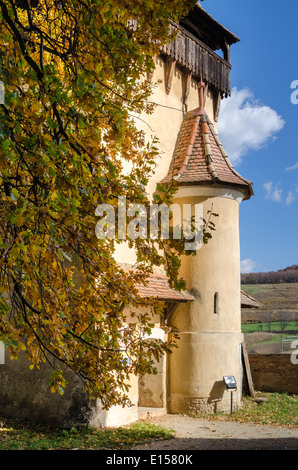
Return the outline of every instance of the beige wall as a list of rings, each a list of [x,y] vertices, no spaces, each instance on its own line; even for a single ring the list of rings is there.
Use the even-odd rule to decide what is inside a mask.
[[[240,331],[240,264],[238,231],[238,212],[241,195],[225,191],[214,193],[212,189],[204,188],[205,194],[194,194],[194,187],[187,194],[187,187],[175,202],[184,203],[203,203],[205,211],[212,208],[219,214],[213,239],[199,251],[196,257],[183,259],[182,273],[196,297],[195,302],[178,305],[172,319],[172,324],[180,330],[180,338],[179,347],[168,357],[167,368],[164,359],[159,366],[159,374],[156,381],[151,377],[144,377],[143,402],[152,406],[164,406],[168,395],[170,412],[195,412],[204,410],[229,409],[230,395],[224,391],[222,379],[223,375],[235,375],[240,387],[239,345],[242,339]],[[114,407],[107,412],[102,410],[99,403],[90,403],[81,387],[74,377],[70,378],[73,382],[69,393],[58,399],[51,396],[48,391],[46,374],[29,371],[26,361],[7,361],[6,365],[1,365],[0,411],[19,416],[41,418],[58,423],[75,425],[81,421],[96,426],[119,426],[136,420],[139,397],[138,377],[132,375],[130,394],[133,406],[129,408]],[[153,136],[157,136],[159,140],[160,157],[157,169],[147,189],[149,195],[154,192],[157,184],[167,173],[173,154],[178,133],[186,111],[199,107],[199,96],[197,83],[192,80],[186,108],[182,102],[183,72],[177,68],[174,74],[171,92],[166,95],[164,82],[165,66],[164,62],[158,59],[153,81],[163,80],[155,88],[152,99],[157,105],[153,115],[136,117],[136,124],[146,133],[148,140]],[[134,252],[124,244],[117,249],[116,257],[117,261],[133,264],[135,260]],[[213,107],[212,96],[208,91],[205,107],[211,120],[213,121]],[[215,292],[219,292],[219,314],[213,315],[213,297]],[[164,334],[159,328],[159,318],[154,318],[157,329],[153,334]]]
[[[212,233],[212,239],[198,251],[196,256],[183,256],[181,274],[188,284],[188,288],[194,290],[197,296],[196,306],[191,308],[188,329],[202,331],[239,331],[241,327],[240,306],[240,257],[239,234],[239,204],[236,200],[225,197],[202,197],[175,199],[175,203],[184,204],[203,204],[204,218],[208,217],[207,211],[212,210],[219,216],[212,219],[216,229]],[[213,315],[214,297],[216,291],[218,295],[219,315]],[[198,305],[202,305],[205,309],[198,317],[197,312]]]
[[[70,427],[88,424],[92,413],[93,403],[89,400],[87,395],[83,388],[81,380],[70,371],[65,369],[65,376],[68,384],[63,395],[56,394],[52,394],[49,388],[49,377],[51,370],[50,366],[46,363],[42,365],[40,369],[29,369],[30,364],[23,353],[20,353],[18,360],[11,360],[8,351],[5,352],[5,364],[0,364],[0,415],[10,417],[23,418],[31,420],[37,420],[60,426],[65,426]]]
[[[168,413],[184,413],[188,414],[224,412],[230,412],[230,392],[226,392],[223,380],[223,375],[234,375],[238,384],[238,390],[234,395],[234,405],[240,407],[241,381],[239,339],[234,335],[200,332],[181,332],[177,350],[169,357],[170,381],[168,392]]]
[[[199,107],[199,91],[197,81],[192,79],[186,107],[184,106],[182,98],[183,88],[183,71],[177,67],[175,69],[170,93],[166,95],[165,88],[165,62],[159,58],[156,60],[156,68],[152,80],[154,87],[153,93],[150,100],[156,104],[156,106],[153,114],[149,115],[144,114],[135,116],[136,126],[145,133],[147,140],[151,141],[153,137],[157,137],[160,155],[157,161],[157,167],[154,174],[150,180],[146,190],[149,197],[155,192],[157,184],[167,175],[175,147],[178,134],[186,111],[190,111]],[[123,263],[134,264],[136,261],[134,250],[129,248],[127,243],[122,243],[116,247],[115,257],[118,262]],[[211,92],[207,90],[205,106],[207,112],[216,129],[218,124],[214,121],[213,106],[213,98]],[[129,173],[129,164],[124,164],[125,171]]]
[[[144,376],[139,377],[139,399],[138,403],[140,407],[166,408],[167,401],[166,392],[166,357],[165,355],[161,357],[160,361],[156,363],[157,374],[147,374]]]
[[[234,401],[239,407],[241,395],[241,362],[240,345],[242,341],[240,303],[240,260],[239,237],[239,205],[243,198],[242,193],[223,188],[215,190],[211,187],[182,187],[178,192],[174,202],[180,204],[203,204],[205,217],[210,209],[219,214],[218,218],[214,219],[216,230],[211,241],[199,250],[196,257],[183,257],[181,273],[187,282],[187,286],[195,295],[195,301],[178,306],[172,318],[172,325],[179,329],[180,335],[179,347],[168,357],[167,374],[167,388],[168,410],[173,413],[185,412],[190,413],[221,410],[226,411],[230,410],[230,393],[226,392],[223,382],[223,375],[235,375],[239,387]],[[153,115],[136,117],[137,126],[144,131],[148,139],[154,136],[159,138],[160,157],[157,168],[146,190],[150,196],[155,190],[156,186],[167,174],[173,155],[178,134],[186,111],[196,109],[199,105],[199,89],[196,81],[192,79],[187,105],[183,105],[183,72],[179,68],[175,69],[170,94],[165,93],[165,63],[159,58],[152,82],[160,81],[153,91],[152,100],[157,105]],[[158,382],[145,377],[144,403],[154,403],[150,401],[151,397],[156,397],[156,403],[163,403],[158,396]],[[135,259],[133,253],[122,246],[118,252],[118,261],[132,263]],[[207,90],[205,108],[216,129],[218,125],[214,121],[212,94]],[[214,295],[218,292],[219,310],[217,315],[213,313]]]
[[[161,153],[161,157],[158,162],[158,166],[156,171],[147,188],[148,193],[151,194],[155,191],[156,186],[167,174],[173,155],[178,134],[186,111],[190,111],[199,107],[199,91],[197,81],[192,79],[186,106],[184,106],[182,98],[183,88],[183,70],[176,66],[173,78],[171,89],[168,95],[165,92],[165,62],[157,58],[156,65],[156,69],[153,76],[152,82],[155,86],[151,100],[157,105],[153,114],[140,116],[147,124],[136,119],[137,126],[144,130],[148,138],[155,135],[159,140],[159,148]],[[207,92],[205,107],[209,117],[217,130],[217,123],[214,121],[212,93]]]
[[[97,400],[92,409],[92,413],[89,420],[89,426],[96,428],[101,428],[114,427],[126,425],[130,424],[138,420],[138,379],[136,375],[131,374],[129,382],[130,388],[128,394],[129,399],[131,403],[131,406],[114,406],[107,410],[103,409],[99,400]]]
[[[170,365],[169,392],[169,411],[173,413],[190,413],[221,410],[228,411],[230,406],[230,393],[226,392],[223,382],[223,375],[234,375],[239,386],[234,399],[236,406],[240,405],[242,379],[240,345],[242,341],[240,302],[240,259],[239,236],[239,203],[242,193],[234,192],[213,191],[214,197],[203,195],[204,188],[188,191],[184,189],[178,193],[174,203],[185,204],[203,204],[205,220],[207,216],[207,211],[211,209],[220,216],[213,219],[216,229],[210,241],[197,251],[196,256],[183,257],[181,273],[187,283],[187,287],[195,297],[195,301],[178,307],[172,317],[172,325],[180,331],[179,346],[169,358]],[[218,293],[218,313],[214,313],[214,293]],[[196,191],[198,197],[188,197]]]
[[[155,366],[157,370],[157,374],[147,374],[144,376],[139,376],[138,378],[134,377],[132,383],[130,383],[131,387],[130,392],[130,398],[135,400],[134,402],[140,407],[166,408],[166,357],[164,354],[158,363],[155,360]],[[161,318],[159,313],[155,313],[152,308],[153,307],[147,307],[133,308],[134,313],[140,313],[150,315],[154,326],[151,330],[151,332],[148,336],[148,340],[152,339],[153,341],[160,340],[165,342],[167,338],[167,334],[161,326]],[[130,317],[130,311],[126,310],[127,318],[135,322],[135,317]],[[113,414],[118,410],[112,410],[108,413]]]

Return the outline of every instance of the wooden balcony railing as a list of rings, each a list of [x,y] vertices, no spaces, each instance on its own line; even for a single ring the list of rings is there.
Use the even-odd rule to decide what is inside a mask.
[[[176,35],[174,40],[162,47],[161,52],[170,57],[193,74],[207,83],[212,86],[223,95],[229,96],[231,91],[230,78],[231,65],[229,62],[218,55],[211,49],[201,41],[183,28],[175,25],[171,25],[171,31],[172,33],[174,28],[179,28],[178,34]]]

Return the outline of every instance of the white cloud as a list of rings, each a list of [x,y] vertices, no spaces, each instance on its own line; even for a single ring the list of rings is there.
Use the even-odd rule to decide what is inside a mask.
[[[288,205],[289,205],[296,201],[297,200],[298,190],[298,185],[295,185],[294,189],[290,190],[288,193],[285,203]]]
[[[295,185],[295,186],[292,190],[288,191],[287,195],[283,201],[282,195],[283,191],[280,187],[280,184],[276,184],[275,187],[272,182],[268,182],[263,185],[263,187],[266,192],[265,198],[272,201],[277,202],[283,202],[287,205],[291,204],[297,200],[298,189],[298,185]]]
[[[240,163],[243,157],[251,150],[258,150],[271,140],[276,139],[276,133],[282,129],[285,123],[283,119],[272,109],[268,106],[263,105],[256,99],[251,91],[245,88],[240,90],[233,88],[231,95],[228,99],[222,101],[218,124],[219,136],[225,149],[228,154],[231,161],[234,165]]]
[[[292,166],[286,168],[285,171],[292,171],[298,169],[298,162]]]
[[[241,273],[251,273],[254,269],[256,267],[256,263],[252,260],[250,259],[246,259],[241,261],[240,266]]]
[[[295,201],[295,199],[296,199],[293,191],[289,191],[288,195],[285,202],[286,202],[287,205],[289,205]]]
[[[269,199],[276,202],[281,202],[282,198],[282,190],[279,186],[279,184],[278,184],[274,186],[272,182],[268,182],[263,185],[263,186],[266,191],[266,199]]]

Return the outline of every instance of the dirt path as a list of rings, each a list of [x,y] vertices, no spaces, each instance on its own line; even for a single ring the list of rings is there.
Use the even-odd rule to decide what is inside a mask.
[[[164,426],[176,430],[176,438],[164,441],[157,441],[144,445],[136,447],[136,449],[143,450],[252,450],[298,450],[298,429],[292,429],[284,427],[274,426],[265,426],[252,424],[223,421],[210,421],[179,415],[167,415],[145,420],[155,424]]]

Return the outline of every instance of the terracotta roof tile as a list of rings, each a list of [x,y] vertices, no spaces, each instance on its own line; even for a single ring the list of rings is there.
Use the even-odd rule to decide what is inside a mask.
[[[153,273],[147,277],[145,284],[137,284],[137,289],[139,296],[145,299],[151,297],[161,300],[166,301],[174,301],[179,302],[194,301],[195,297],[187,290],[183,291],[178,291],[170,287],[168,278],[165,274],[161,273]],[[262,307],[262,304],[254,298],[248,294],[241,290],[240,292],[241,296],[241,307],[246,308],[253,307],[258,308]],[[135,271],[135,269],[129,265],[123,264],[122,266],[125,271]]]
[[[163,179],[161,183],[170,183],[173,179],[177,181],[178,185],[195,184],[210,184],[235,186],[243,191],[245,199],[249,199],[253,194],[252,183],[240,175],[233,167],[219,139],[215,129],[204,109],[201,107],[196,110],[189,112],[182,123],[172,161],[167,176]]]
[[[170,287],[168,281],[168,279],[165,275],[153,274],[148,278],[146,285],[137,285],[138,294],[143,298],[147,298],[152,297],[165,301],[173,301],[180,302],[193,301],[194,297],[190,293],[186,291],[178,291]]]
[[[152,274],[148,279],[146,285],[137,285],[138,294],[143,298],[147,298],[151,297],[165,301],[174,301],[179,302],[194,301],[195,299],[193,295],[187,291],[177,291],[169,286],[168,279],[165,275],[156,274]],[[241,308],[259,308],[262,306],[261,303],[241,290]]]

